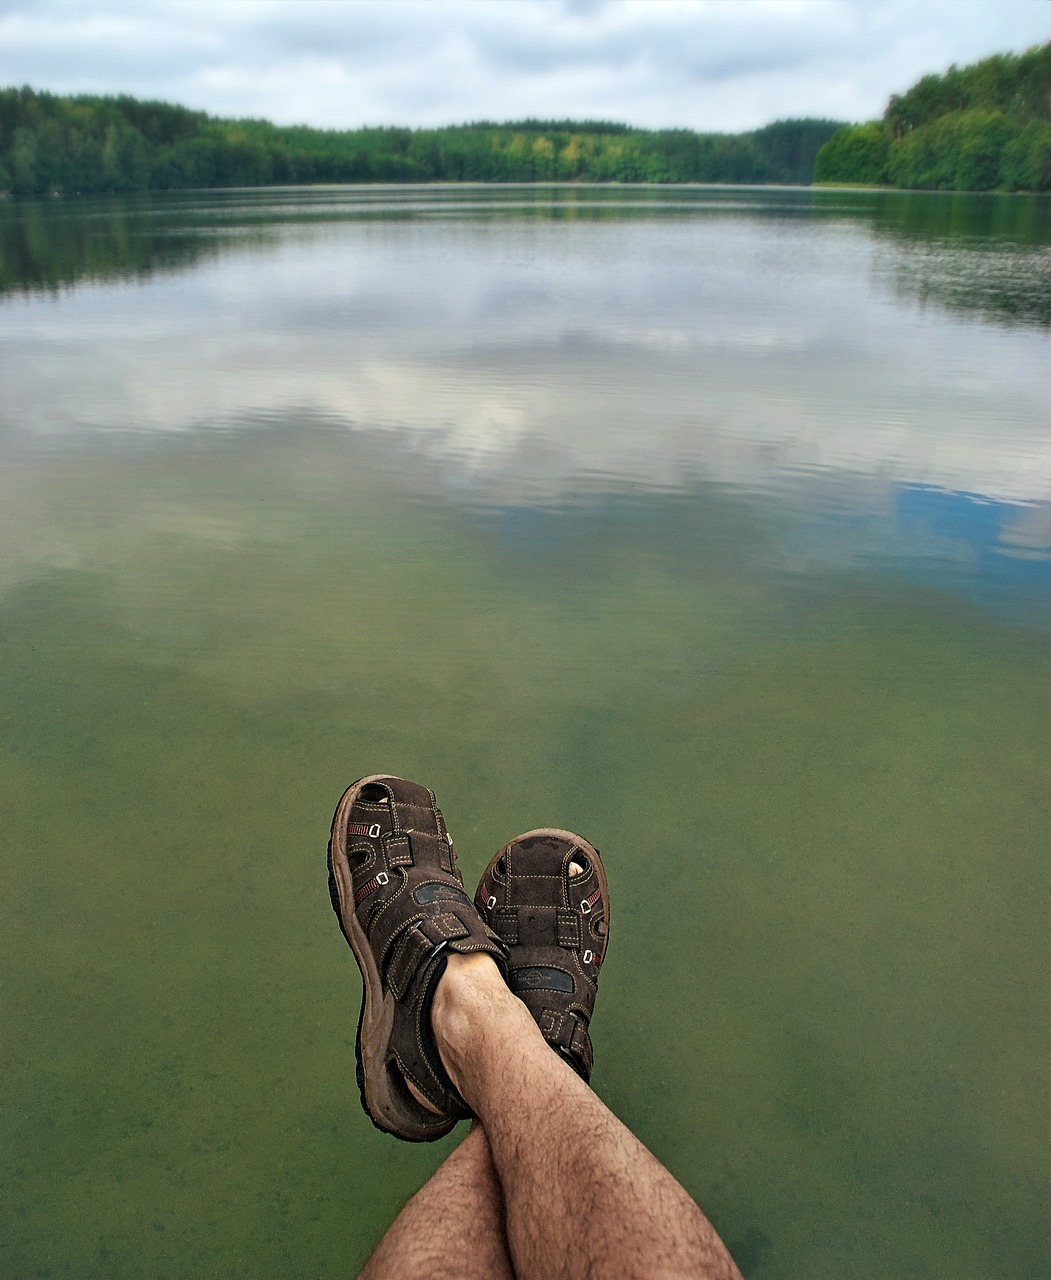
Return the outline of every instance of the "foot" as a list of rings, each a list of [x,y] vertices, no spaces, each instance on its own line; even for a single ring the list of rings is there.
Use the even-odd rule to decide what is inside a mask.
[[[471,1044],[478,1017],[489,1023],[507,1013],[521,1021],[523,1010],[528,1021],[521,1024],[526,1034],[533,1034],[537,1029],[521,1000],[511,994],[502,974],[491,958],[485,955],[452,955],[448,956],[446,968],[437,985],[432,1002],[431,1021],[433,1035],[443,1063],[457,1090],[462,1093],[461,1071],[464,1051]],[[434,1114],[436,1110],[409,1081],[408,1087],[420,1105]],[[571,879],[584,873],[585,867],[576,861],[570,861],[567,872]]]
[[[509,951],[507,985],[525,1004],[549,1045],[587,1082],[594,1062],[588,1029],[596,997],[599,971],[608,945],[609,900],[604,870],[597,850],[582,837],[557,829],[538,829],[515,838],[494,857],[484,872],[474,900],[483,920],[498,935]]]
[[[505,963],[505,950],[480,917],[463,888],[451,840],[432,792],[409,781],[386,775],[372,775],[348,788],[334,816],[329,852],[330,892],[341,927],[362,972],[364,990],[357,1037],[358,1080],[364,1109],[377,1127],[404,1139],[418,1141],[438,1138],[471,1113],[448,1076],[431,1033],[431,1007],[436,987],[452,956],[480,955],[494,966]]]

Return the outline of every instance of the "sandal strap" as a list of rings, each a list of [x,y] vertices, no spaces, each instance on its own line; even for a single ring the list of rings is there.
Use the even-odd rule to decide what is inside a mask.
[[[582,949],[582,920],[579,912],[566,908],[544,907],[532,907],[523,914],[522,908],[505,908],[489,913],[491,925],[506,944],[513,945],[549,945],[553,940],[560,947],[572,950]]]
[[[396,937],[384,957],[384,976],[388,987],[396,999],[403,999],[418,971],[422,968],[452,941],[470,936],[471,929],[451,912],[443,912],[437,915],[410,920]]]
[[[575,1068],[578,1061],[585,1066],[588,1079],[593,1068],[593,1048],[586,1024],[579,1016],[547,1008],[542,1011],[538,1024],[547,1042],[565,1056]]]
[[[467,920],[464,931],[469,931],[471,919],[476,913],[463,893],[451,880],[427,877],[421,880],[418,874],[411,876],[394,872],[382,889],[381,897],[376,898],[365,927],[370,946],[384,975],[392,951],[403,933],[416,923],[432,931],[434,944],[464,936],[464,932],[441,932],[454,926],[442,922],[447,915],[461,924],[460,914]],[[429,897],[428,890],[436,894],[451,894],[458,891],[461,895],[460,902],[443,897]]]

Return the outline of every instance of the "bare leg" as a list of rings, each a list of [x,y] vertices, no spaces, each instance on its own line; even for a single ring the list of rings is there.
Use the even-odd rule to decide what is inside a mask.
[[[428,1182],[412,1197],[391,1226],[359,1276],[363,1280],[515,1280],[506,1248],[503,1200],[483,1128],[475,1123],[462,1144],[451,1153]]]
[[[689,1195],[576,1074],[547,1045],[524,1005],[508,990],[492,960],[484,955],[452,955],[435,995],[431,1021],[442,1058],[455,1084],[482,1122],[503,1191],[508,1246],[517,1280],[742,1280],[739,1271],[709,1222]]]

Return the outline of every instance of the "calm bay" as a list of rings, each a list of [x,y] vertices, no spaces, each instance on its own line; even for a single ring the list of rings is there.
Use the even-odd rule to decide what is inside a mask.
[[[348,1276],[400,1206],[456,1141],[415,1148],[378,1135],[359,1108],[352,1060],[359,979],[328,905],[324,843],[341,789],[364,773],[397,772],[436,789],[469,886],[502,842],[539,824],[579,830],[601,849],[610,875],[613,932],[595,1020],[596,1089],[697,1197],[750,1276],[782,1280],[1035,1279],[1046,1267],[1050,1031],[1046,1016],[1051,660],[1051,201],[1043,198],[761,188],[569,186],[313,188],[0,204],[0,644],[2,1075],[0,1274],[23,1277]]]

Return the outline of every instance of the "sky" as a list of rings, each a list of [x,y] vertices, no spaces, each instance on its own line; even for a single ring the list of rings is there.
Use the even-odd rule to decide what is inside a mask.
[[[430,125],[534,117],[614,120],[644,126],[737,132],[781,118],[812,116],[857,122],[880,116],[891,93],[904,91],[922,75],[999,52],[1018,52],[1051,39],[1051,0],[0,0],[0,85],[29,85],[59,93],[127,94],[176,102],[219,115],[346,129],[368,124]]]

